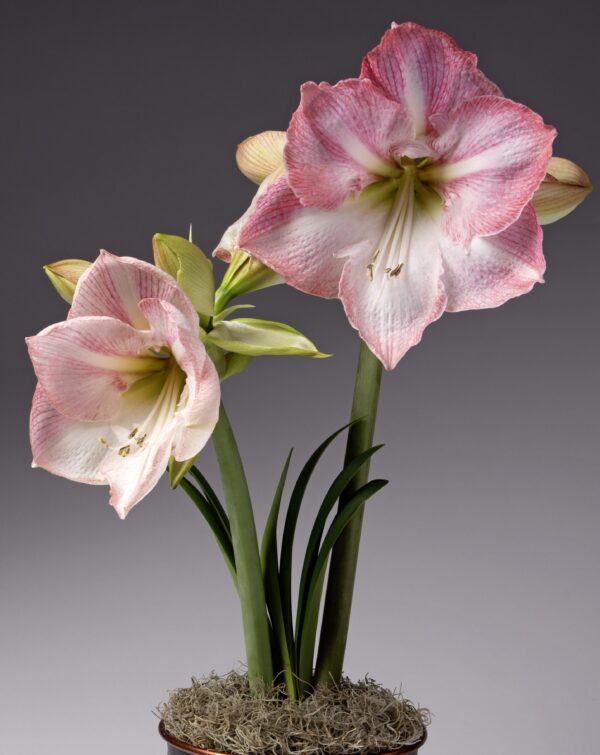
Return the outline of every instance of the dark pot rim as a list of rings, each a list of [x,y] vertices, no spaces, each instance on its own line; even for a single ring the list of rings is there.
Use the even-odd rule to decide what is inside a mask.
[[[228,755],[228,754],[196,747],[180,740],[168,733],[163,721],[161,720],[158,727],[159,733],[162,738],[170,744],[192,755]],[[411,745],[407,745],[403,748],[379,754],[381,755],[405,755],[413,752],[419,749],[425,742],[427,738],[427,730],[425,727],[422,738],[416,743]]]

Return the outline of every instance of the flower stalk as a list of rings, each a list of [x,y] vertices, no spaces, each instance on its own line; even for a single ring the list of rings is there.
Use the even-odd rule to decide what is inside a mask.
[[[315,675],[315,683],[338,685],[341,679],[347,640],[362,526],[362,511],[350,521],[332,551]],[[350,420],[353,424],[349,429],[344,466],[372,446],[381,382],[382,364],[361,339]],[[355,493],[368,481],[369,465],[368,460],[361,467],[340,498],[339,508],[341,511]]]
[[[213,433],[213,441],[218,461],[231,529],[231,534],[237,574],[237,585],[241,606],[249,681],[252,691],[259,691],[263,685],[271,686],[273,679],[273,672],[269,628],[261,563],[252,505],[242,462],[237,444],[225,410],[221,403],[219,419]]]

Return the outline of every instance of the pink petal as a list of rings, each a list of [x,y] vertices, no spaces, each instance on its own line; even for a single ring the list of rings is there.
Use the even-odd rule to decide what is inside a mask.
[[[415,137],[425,133],[430,129],[430,115],[454,109],[464,101],[480,95],[500,95],[499,89],[478,70],[476,56],[459,48],[454,40],[446,34],[410,22],[399,25],[394,25],[384,35],[379,45],[366,55],[362,63],[361,78],[370,79],[390,98],[401,104],[411,116]]]
[[[176,432],[173,442],[173,453],[178,461],[183,461],[197,455],[209,439],[218,420],[220,401],[220,381],[216,368],[207,354],[204,346],[194,331],[190,329],[185,318],[175,306],[155,299],[143,301],[140,306],[152,329],[165,335],[165,341],[179,366],[186,376],[186,380],[175,415]]]
[[[108,317],[80,317],[52,325],[27,340],[28,349],[37,376],[46,396],[60,413],[72,419],[91,421],[109,420],[118,412],[121,394],[148,372],[161,370],[164,365],[164,360],[148,351],[153,346],[162,346],[161,341],[148,331],[139,331],[124,322]]]
[[[101,466],[108,451],[99,439],[108,433],[106,426],[98,423],[87,423],[70,419],[58,413],[45,394],[39,383],[34,395],[30,419],[30,437],[33,456],[33,465],[44,469],[52,473],[78,482],[92,484],[102,484],[106,482],[101,471]]]
[[[442,281],[442,265],[440,247],[444,241],[439,228],[424,212],[417,212],[414,216],[410,248],[401,271],[396,277],[387,276],[377,267],[372,281],[367,274],[367,265],[371,262],[373,249],[367,245],[348,257],[340,283],[340,297],[350,322],[358,331],[361,337],[387,369],[393,369],[406,352],[420,341],[425,327],[441,316],[445,308],[446,298]]]
[[[433,119],[440,135],[434,142],[434,148],[440,156],[439,162],[422,172],[446,201],[444,225],[445,231],[456,240],[468,240],[475,235],[483,236],[500,232],[517,219],[544,177],[547,165],[552,153],[552,143],[556,135],[555,129],[545,125],[541,117],[523,105],[498,97],[479,97],[463,104],[454,112]]]
[[[394,160],[394,154],[403,154],[402,146],[410,140],[409,124],[401,107],[384,96],[370,82],[353,79],[340,82],[334,86],[310,82],[302,86],[300,106],[293,115],[289,129],[285,157],[290,185],[303,205],[327,208],[339,206],[351,192],[358,192],[381,176],[398,175],[398,167]]]
[[[338,209],[330,211],[302,206],[285,179],[281,177],[258,199],[255,210],[242,230],[240,245],[246,250],[284,278],[287,283],[305,292],[327,298],[337,297],[339,281],[344,263],[337,255],[361,241],[371,240],[373,246],[379,237],[387,210],[386,205],[373,205],[365,198],[350,199]]]
[[[243,214],[233,223],[227,228],[212,255],[226,262],[230,262],[234,252],[240,248],[239,243],[240,235],[243,227],[254,211],[259,197],[265,192],[272,183],[280,177],[279,174],[273,177],[269,176],[263,180],[254,195],[250,205]]]
[[[129,324],[138,329],[146,329],[147,325],[139,308],[139,301],[148,298],[158,298],[171,302],[181,310],[192,323],[198,323],[198,317],[190,301],[171,276],[153,265],[137,259],[126,257],[118,257],[103,250],[94,263],[80,278],[68,318],[87,316],[109,316]]]
[[[475,237],[468,248],[448,245],[443,250],[444,270],[443,280],[448,297],[447,310],[452,311],[496,307],[515,297],[530,291],[535,283],[543,282],[545,263],[542,248],[542,230],[537,220],[535,211],[530,203],[524,209],[519,219],[505,230],[495,236]]]

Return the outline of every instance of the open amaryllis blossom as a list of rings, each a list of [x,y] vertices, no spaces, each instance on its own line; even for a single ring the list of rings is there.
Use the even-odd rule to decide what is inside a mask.
[[[340,297],[352,325],[388,369],[393,368],[408,349],[420,340],[425,327],[444,312],[495,306],[529,290],[543,277],[542,233],[530,200],[545,175],[556,131],[531,110],[502,96],[498,88],[479,71],[475,56],[460,49],[448,35],[407,22],[388,29],[380,44],[364,58],[360,79],[345,80],[335,85],[308,83],[301,88],[301,104],[291,120],[285,151],[286,174],[271,182],[257,198],[240,234],[239,245],[301,290],[324,297]]]
[[[146,262],[102,252],[94,264],[80,277],[67,321],[52,325],[26,341],[38,380],[31,415],[30,430],[34,465],[78,482],[110,485],[110,501],[121,518],[156,485],[172,454],[180,462],[195,456],[207,442],[218,419],[220,395],[219,377],[199,338],[199,318],[188,298],[169,275]]]

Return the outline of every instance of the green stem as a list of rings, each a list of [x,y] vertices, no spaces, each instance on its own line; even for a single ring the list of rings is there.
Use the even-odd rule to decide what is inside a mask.
[[[273,681],[273,670],[270,641],[270,634],[257,536],[251,500],[239,450],[224,408],[221,403],[219,420],[212,435],[220,470],[225,500],[227,505],[237,574],[237,584],[241,605],[249,680],[252,691],[259,691],[263,683],[270,687]]]
[[[333,548],[330,565],[315,676],[315,683],[338,684],[341,678],[347,640],[362,524],[362,512],[360,512],[349,523]],[[372,446],[382,371],[382,364],[361,340],[350,421],[355,423],[350,427],[346,448],[345,465]],[[357,491],[368,481],[370,463],[366,462],[359,470],[341,496],[339,505],[340,511]]]

